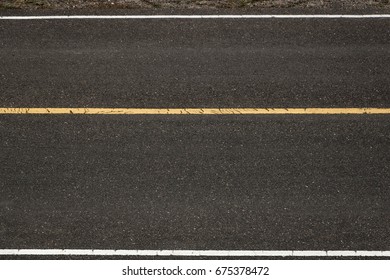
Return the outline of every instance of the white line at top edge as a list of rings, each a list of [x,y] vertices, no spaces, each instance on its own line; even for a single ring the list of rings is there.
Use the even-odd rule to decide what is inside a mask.
[[[390,18],[390,14],[378,14],[356,15],[342,14],[338,15],[326,14],[316,14],[312,15],[61,15],[39,16],[0,16],[0,20],[59,20],[82,19],[302,19],[309,19],[313,18],[324,19],[335,19],[344,18],[348,19],[371,18]]]
[[[287,251],[277,251],[235,250],[105,250],[99,249],[95,250],[91,249],[0,249],[0,255],[11,255],[15,256],[26,255],[44,255],[87,256],[181,256],[204,257],[208,257],[219,256],[226,257],[230,256],[235,257],[318,257],[390,257],[390,251]]]

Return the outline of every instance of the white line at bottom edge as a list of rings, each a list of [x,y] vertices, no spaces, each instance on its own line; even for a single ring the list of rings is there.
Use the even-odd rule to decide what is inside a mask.
[[[64,255],[68,256],[72,255],[99,256],[186,256],[203,257],[213,256],[230,257],[282,257],[390,257],[390,251],[320,251],[291,251],[287,250],[279,251],[273,251],[269,250],[265,251],[237,250],[127,250],[79,249],[0,249],[0,255]]]

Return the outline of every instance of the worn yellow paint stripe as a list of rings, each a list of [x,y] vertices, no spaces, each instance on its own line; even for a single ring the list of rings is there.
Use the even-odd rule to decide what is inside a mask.
[[[180,115],[184,114],[201,115],[231,115],[235,114],[250,115],[305,115],[318,114],[322,115],[327,114],[339,115],[342,114],[390,114],[390,108],[0,108],[0,114],[78,114],[101,115]]]

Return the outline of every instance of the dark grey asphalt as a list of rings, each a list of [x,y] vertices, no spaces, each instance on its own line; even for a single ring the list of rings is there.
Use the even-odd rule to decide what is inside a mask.
[[[390,23],[389,19],[355,20],[307,20],[214,20],[134,20],[6,21],[0,21],[0,60],[1,106],[96,107],[246,107],[390,107],[390,101]]]
[[[1,121],[1,247],[24,248],[90,248],[187,249],[293,249],[320,250],[357,249],[388,250],[390,242],[390,188],[389,167],[390,123],[388,117],[363,116],[359,117],[311,116],[281,117],[161,116],[138,117],[122,116],[2,116]]]
[[[324,250],[390,250],[390,116],[58,116],[2,116],[0,120],[0,248],[185,249]],[[0,21],[0,107],[297,107],[390,107],[390,20],[370,20],[125,20],[107,21]]]

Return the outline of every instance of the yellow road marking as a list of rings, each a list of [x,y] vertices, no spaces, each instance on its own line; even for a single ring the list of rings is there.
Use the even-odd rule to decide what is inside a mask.
[[[195,115],[234,115],[232,114],[243,115],[302,115],[321,114],[319,115],[330,114],[336,115],[345,114],[390,114],[390,108],[0,108],[0,114],[78,114],[101,115],[180,115],[184,114]]]

